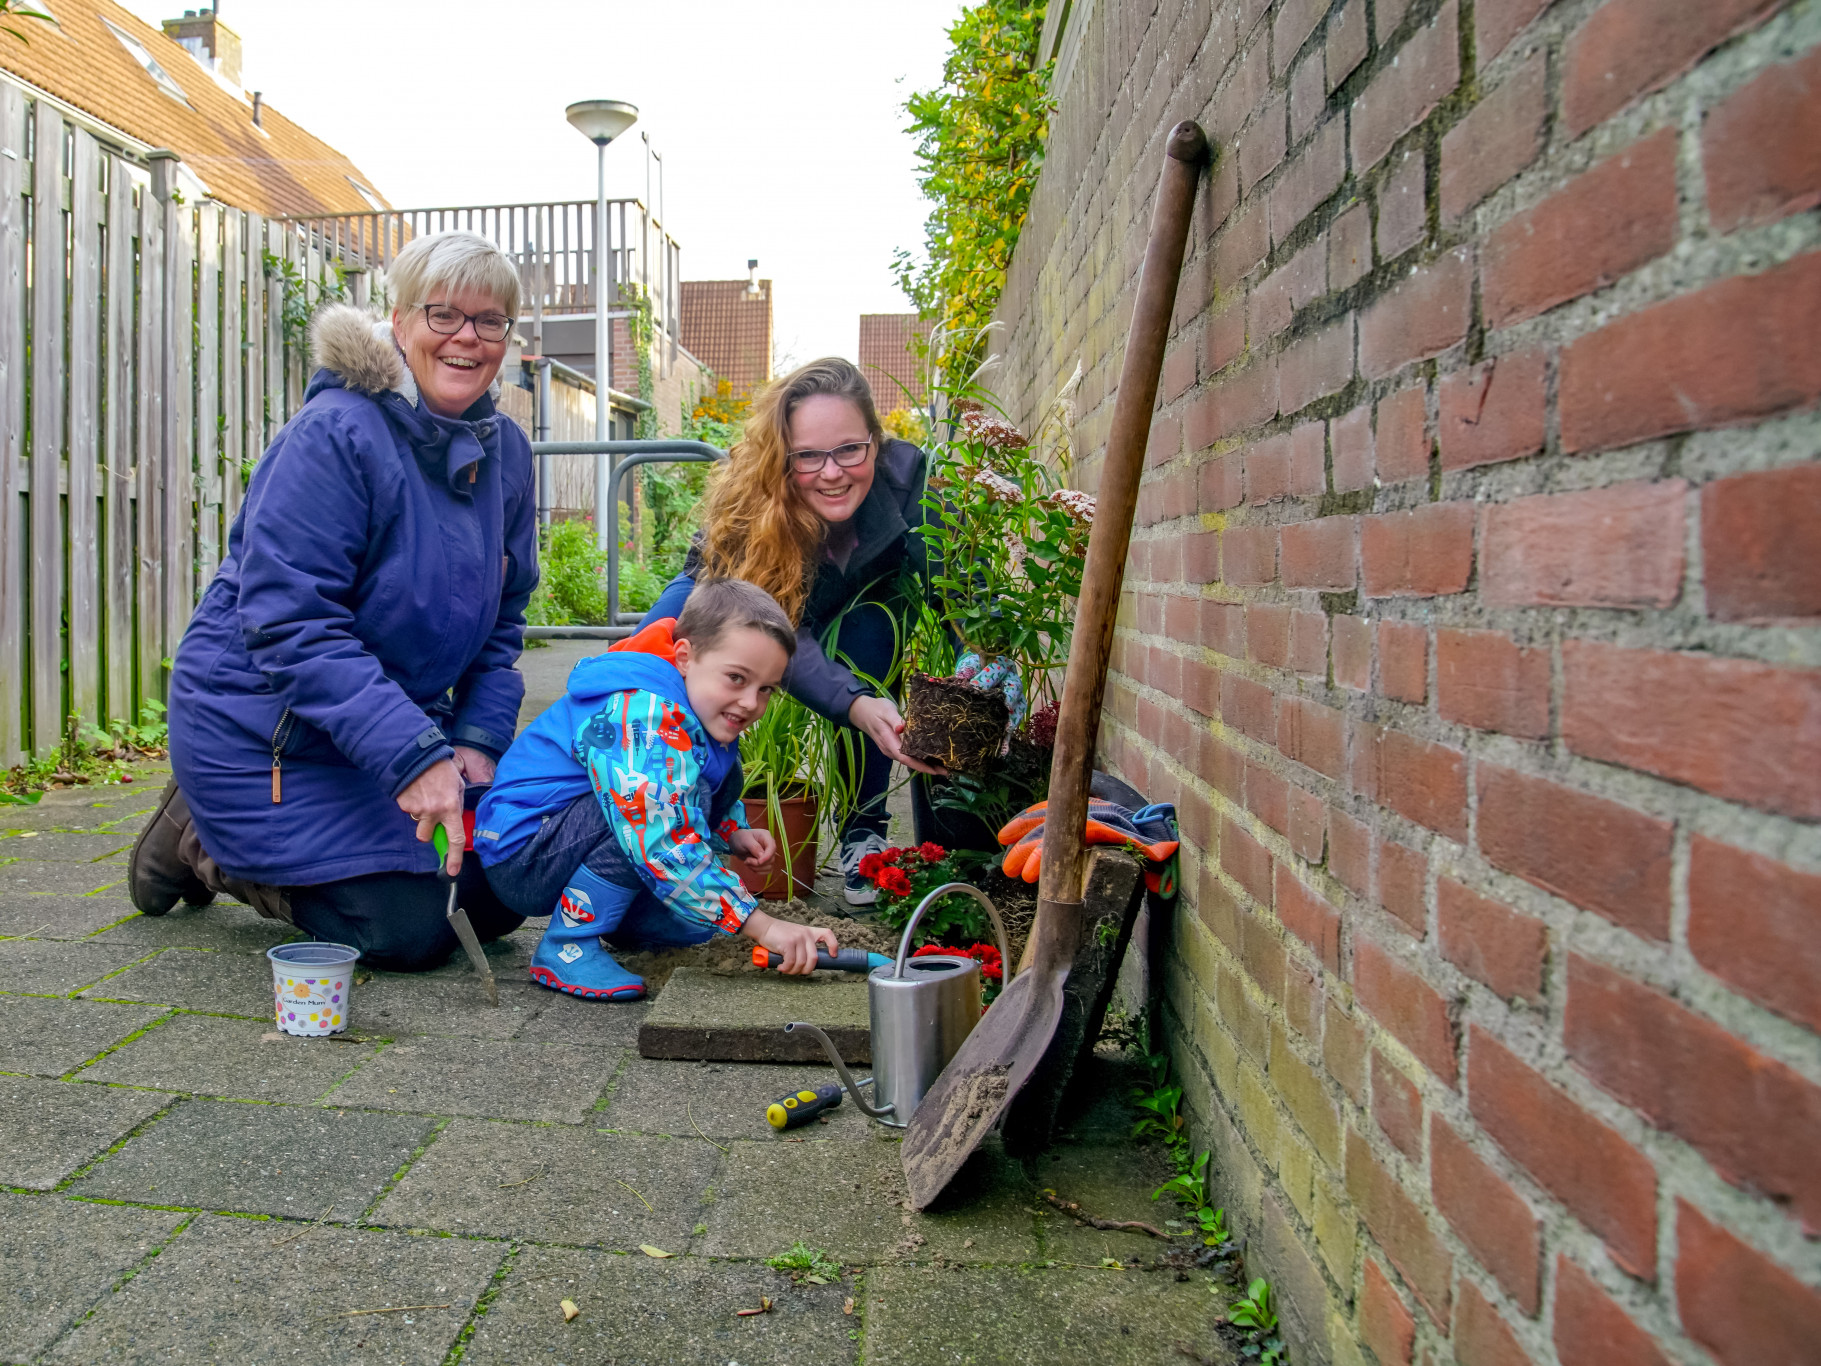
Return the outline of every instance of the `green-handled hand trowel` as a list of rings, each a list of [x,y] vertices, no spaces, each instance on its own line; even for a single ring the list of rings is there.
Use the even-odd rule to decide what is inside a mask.
[[[438,877],[448,884],[447,918],[481,980],[491,1005],[497,1008],[500,1004],[498,989],[491,969],[466,911],[457,905],[458,881],[447,872],[447,857],[453,835],[446,824],[439,823],[434,830],[432,842],[438,857]]]

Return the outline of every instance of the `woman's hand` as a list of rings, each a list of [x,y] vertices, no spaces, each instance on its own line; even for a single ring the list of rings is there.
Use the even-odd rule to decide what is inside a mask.
[[[852,703],[848,716],[849,723],[869,737],[888,758],[909,768],[933,776],[946,776],[946,769],[910,758],[903,750],[899,739],[905,727],[905,723],[897,707],[889,698],[862,694]]]
[[[783,961],[778,970],[789,974],[804,975],[816,970],[818,942],[825,944],[830,954],[838,952],[837,938],[830,930],[777,919],[762,911],[754,910],[741,930],[742,934],[775,953],[782,955]]]
[[[492,783],[495,776],[495,760],[485,752],[468,746],[456,745],[454,749],[454,761],[468,786],[484,786]]]
[[[777,852],[777,842],[770,832],[758,829],[740,829],[727,841],[734,853],[742,857],[755,872],[766,872]]]
[[[417,823],[417,838],[420,842],[431,843],[437,824],[445,824],[450,835],[450,844],[445,862],[445,871],[452,877],[460,872],[465,841],[464,826],[464,779],[455,759],[446,759],[436,763],[417,777],[396,799],[400,808]]]

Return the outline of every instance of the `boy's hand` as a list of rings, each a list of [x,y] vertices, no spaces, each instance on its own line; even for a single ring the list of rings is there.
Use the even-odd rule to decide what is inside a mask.
[[[838,943],[833,932],[825,928],[808,926],[778,919],[760,910],[754,910],[740,933],[784,958],[778,969],[785,973],[802,975],[815,971],[818,942],[823,943],[831,954],[838,952]]]
[[[758,829],[740,829],[733,834],[727,842],[734,853],[744,858],[754,871],[765,872],[777,853],[777,842],[769,831]]]

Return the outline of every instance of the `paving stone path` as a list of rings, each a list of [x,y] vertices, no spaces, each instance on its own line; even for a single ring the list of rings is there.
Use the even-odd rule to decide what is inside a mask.
[[[492,948],[503,1006],[486,1009],[460,961],[418,978],[377,973],[357,984],[347,1036],[303,1041],[273,1031],[265,950],[293,934],[235,904],[138,918],[125,896],[126,855],[164,776],[144,770],[135,785],[48,793],[38,807],[0,807],[0,1279],[0,1362],[427,1363],[773,1363],[1146,1362],[1231,1359],[1214,1337],[1228,1292],[1201,1274],[1116,1269],[1161,1247],[1145,1235],[1087,1229],[1048,1209],[1045,1186],[1107,1218],[1158,1220],[1156,1157],[1126,1143],[1128,1072],[1110,1058],[1068,1141],[1028,1165],[985,1151],[942,1211],[907,1214],[895,1135],[844,1104],[826,1124],[778,1137],[763,1122],[764,1103],[822,1068],[645,1061],[634,1046],[644,1007],[587,1004],[534,987],[523,976],[538,923]],[[822,1285],[765,1265],[800,1242],[842,1264]]]

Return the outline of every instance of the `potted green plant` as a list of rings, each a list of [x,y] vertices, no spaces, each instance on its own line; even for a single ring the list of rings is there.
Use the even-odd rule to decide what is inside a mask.
[[[912,639],[904,740],[905,752],[963,775],[991,774],[1006,748],[1007,722],[1019,719],[1027,703],[1042,708],[1056,697],[1056,674],[1067,657],[1094,506],[1092,495],[1061,487],[1057,473],[1033,453],[1027,438],[1003,418],[991,415],[979,403],[962,400],[960,421],[948,439],[934,444],[924,505],[929,515],[922,530],[931,563],[930,600]]]
[[[845,785],[837,772],[836,747],[842,741],[831,724],[781,691],[774,695],[764,714],[740,736],[746,814],[749,825],[769,830],[779,843],[779,859],[766,873],[755,872],[743,858],[727,857],[748,890],[761,899],[784,900],[807,893],[813,885],[818,863],[820,825],[828,820],[840,824],[846,809]]]

